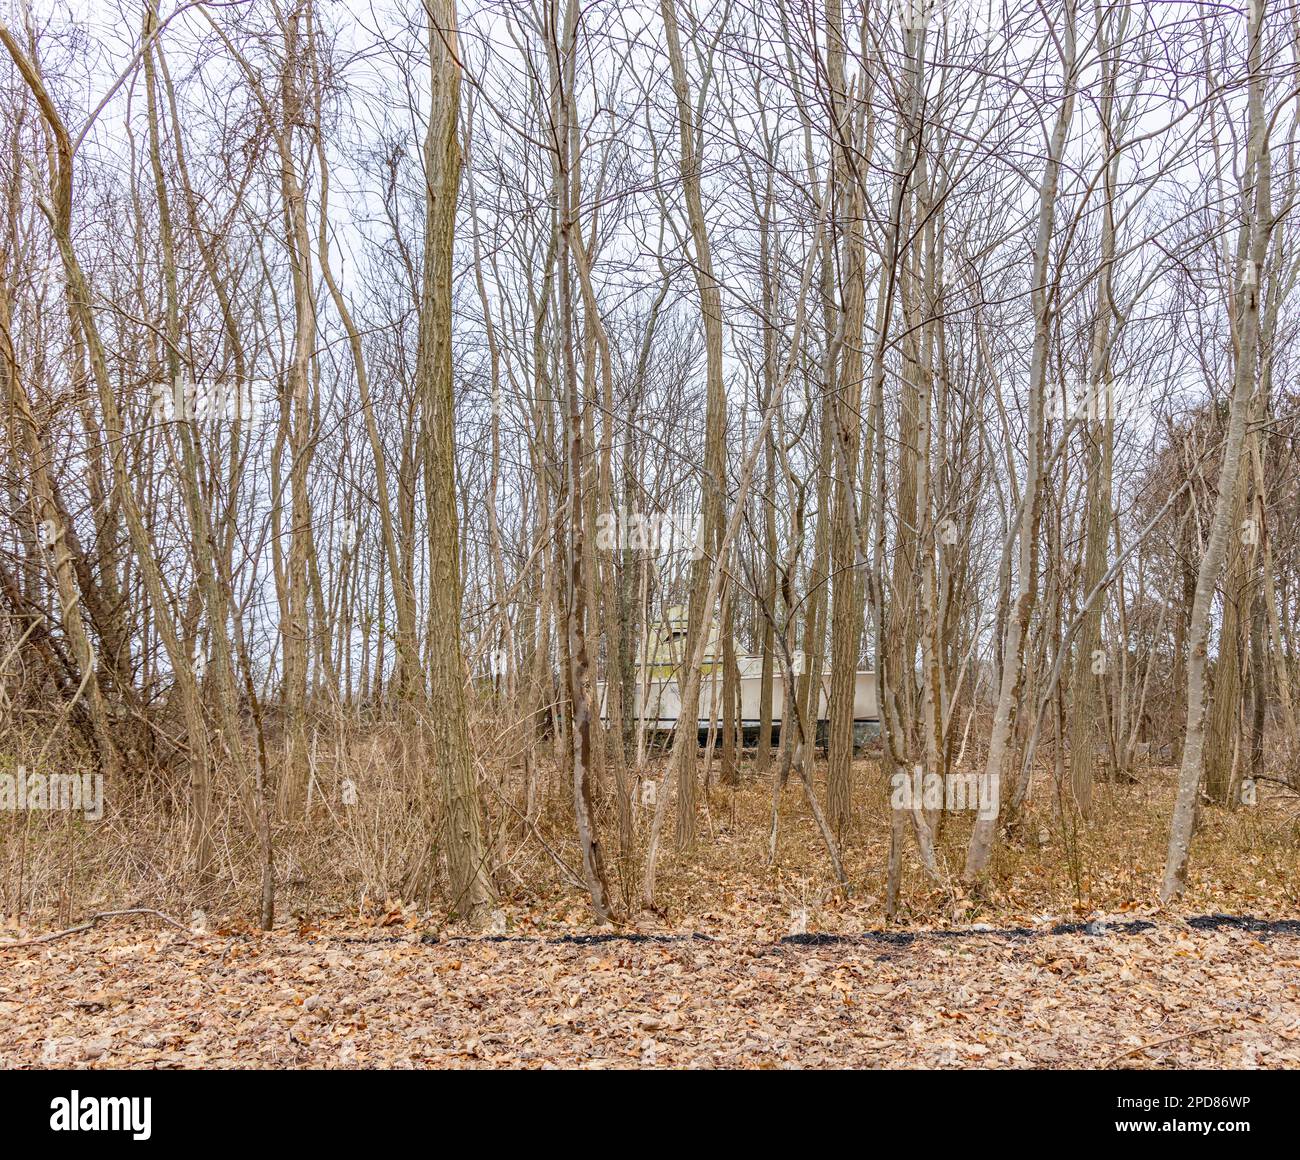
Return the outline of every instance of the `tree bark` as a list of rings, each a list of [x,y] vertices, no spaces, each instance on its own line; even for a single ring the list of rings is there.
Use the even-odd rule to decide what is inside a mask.
[[[424,473],[430,540],[429,643],[431,703],[429,713],[432,752],[442,785],[444,839],[454,910],[471,925],[482,925],[495,900],[468,729],[461,636],[461,579],[456,496],[452,348],[452,256],[461,162],[458,128],[460,65],[456,52],[457,18],[454,0],[427,0],[432,102],[424,146],[426,190],[425,244],[416,375],[421,411]]]

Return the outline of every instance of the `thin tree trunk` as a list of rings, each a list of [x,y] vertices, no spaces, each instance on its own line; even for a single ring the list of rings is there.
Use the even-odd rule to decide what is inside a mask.
[[[426,187],[425,244],[416,382],[422,417],[423,456],[430,543],[429,611],[430,721],[433,756],[442,784],[444,840],[452,892],[452,908],[472,925],[482,925],[495,900],[468,730],[464,664],[461,646],[461,583],[455,486],[452,339],[452,256],[461,161],[458,133],[460,66],[457,54],[457,16],[454,0],[428,0],[431,103],[424,148]]]
[[[1226,555],[1241,475],[1240,465],[1245,445],[1247,421],[1255,388],[1259,341],[1260,287],[1272,224],[1270,172],[1260,59],[1265,0],[1255,0],[1248,8],[1248,135],[1242,185],[1243,216],[1238,230],[1235,299],[1237,361],[1214,512],[1205,548],[1199,564],[1188,639],[1187,686],[1187,716],[1178,791],[1173,814],[1160,899],[1167,903],[1181,896],[1186,889],[1189,852],[1204,769],[1207,643],[1216,582]]]

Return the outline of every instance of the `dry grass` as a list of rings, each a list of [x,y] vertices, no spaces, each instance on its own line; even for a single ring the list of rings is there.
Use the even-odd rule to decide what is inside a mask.
[[[957,883],[971,829],[971,814],[944,814],[937,847],[947,884],[934,884],[923,874],[913,846],[906,852],[902,923],[929,926],[976,922],[1011,924],[1044,915],[1062,916],[1156,910],[1176,781],[1175,769],[1142,770],[1138,784],[1102,783],[1097,787],[1094,819],[1086,826],[1063,820],[1053,808],[1051,772],[1041,772],[1018,833],[1000,843],[982,897],[969,898]],[[888,784],[873,761],[856,765],[855,824],[844,840],[844,860],[855,895],[846,901],[836,897],[820,837],[798,789],[792,785],[785,793],[777,864],[767,867],[767,829],[770,818],[770,788],[748,780],[735,792],[714,789],[697,861],[668,860],[664,896],[675,925],[708,927],[715,914],[739,912],[778,935],[803,918],[810,930],[855,931],[882,924],[889,836]],[[1282,790],[1261,789],[1257,807],[1232,811],[1206,808],[1194,846],[1191,880],[1179,913],[1225,911],[1275,916],[1294,915],[1300,908],[1300,880],[1296,849],[1300,831],[1300,799]],[[819,762],[815,777],[820,792],[825,766]]]
[[[629,923],[644,929],[743,930],[779,936],[793,930],[851,931],[883,925],[889,789],[874,760],[856,763],[854,825],[843,837],[844,859],[853,890],[848,900],[836,895],[825,852],[796,780],[781,795],[778,858],[767,863],[772,785],[745,760],[739,787],[723,787],[713,780],[701,811],[698,847],[691,858],[674,851],[668,826],[655,915],[636,906],[649,826],[649,810],[635,811],[636,850],[619,859],[611,787],[603,795],[601,827],[615,889],[631,902]],[[157,777],[106,787],[106,817],[97,824],[63,814],[0,814],[0,903],[11,930],[63,925],[97,909],[146,905],[185,917],[197,908],[218,919],[254,916],[258,884],[256,842],[241,787],[218,780],[220,870],[213,884],[197,884],[186,867],[186,810]],[[435,927],[452,920],[442,905],[441,869],[421,875],[437,816],[433,770],[394,726],[334,727],[315,738],[310,813],[274,827],[280,918],[369,913],[403,899],[417,902]],[[1174,770],[1151,767],[1134,784],[1100,783],[1094,820],[1079,827],[1053,810],[1051,772],[1040,773],[1022,827],[999,847],[987,886],[979,898],[967,897],[956,883],[973,815],[946,814],[938,840],[945,882],[926,879],[909,848],[904,881],[902,924],[1015,923],[1038,917],[1154,910],[1174,791]],[[567,778],[553,763],[539,761],[539,812],[534,826],[521,823],[522,775],[487,740],[479,755],[506,923],[513,930],[585,927],[591,922],[586,900],[564,867],[578,867]],[[1295,794],[1262,785],[1258,807],[1231,811],[1207,808],[1195,843],[1190,888],[1179,912],[1227,911],[1277,917],[1300,911],[1296,850],[1300,812]],[[819,761],[814,776],[820,794],[825,768]],[[428,883],[414,900],[411,881]],[[475,736],[492,738],[480,722]],[[11,770],[19,759],[0,755]]]

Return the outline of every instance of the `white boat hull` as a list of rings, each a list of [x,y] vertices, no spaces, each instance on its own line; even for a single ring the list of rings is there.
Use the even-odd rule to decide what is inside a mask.
[[[675,678],[652,678],[643,686],[639,681],[634,694],[633,717],[640,719],[644,692],[646,726],[653,730],[671,730],[676,726],[681,710],[679,686]],[[858,671],[855,680],[853,717],[855,722],[875,722],[879,720],[874,671]],[[745,675],[740,678],[741,720],[744,727],[757,727],[761,721],[761,676]],[[708,674],[702,679],[698,726],[706,729],[716,717],[713,709],[715,694],[720,707],[722,678],[721,672]],[[772,675],[772,717],[774,725],[780,726],[784,704],[784,676],[779,672]],[[817,714],[819,724],[828,721],[831,675],[823,674]],[[597,695],[602,719],[606,718],[606,682],[597,682]]]

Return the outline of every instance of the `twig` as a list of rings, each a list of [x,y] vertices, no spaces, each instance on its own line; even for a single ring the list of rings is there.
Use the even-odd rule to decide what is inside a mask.
[[[1111,1058],[1101,1065],[1101,1070],[1108,1069],[1120,1060],[1134,1054],[1181,1040],[1195,1037],[1217,1029],[1219,1025],[1207,1025],[1207,1026],[1188,1032],[1181,1033],[1164,1039],[1136,1046]]]
[[[146,908],[131,909],[97,912],[81,925],[28,939],[0,941],[0,949],[24,947],[48,942],[91,929],[101,920],[106,918],[131,915],[152,915],[190,934],[189,928],[179,921],[157,910]]]
[[[1264,781],[1281,787],[1292,793],[1300,795],[1300,789],[1292,781],[1268,774],[1259,773],[1251,776],[1251,780],[1258,781]]]

